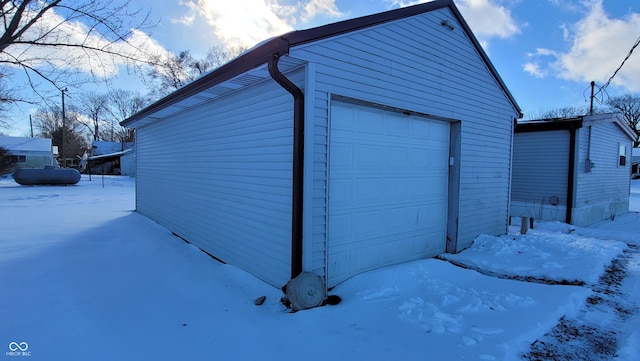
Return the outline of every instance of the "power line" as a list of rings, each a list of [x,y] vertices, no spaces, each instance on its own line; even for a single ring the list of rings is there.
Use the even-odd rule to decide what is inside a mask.
[[[611,77],[608,80],[601,88],[599,92],[603,90],[607,87],[608,87],[611,82],[616,75],[630,57],[632,54],[634,50],[640,43],[640,37],[638,37],[634,44],[631,48],[627,55],[624,59],[620,65],[615,71]]]

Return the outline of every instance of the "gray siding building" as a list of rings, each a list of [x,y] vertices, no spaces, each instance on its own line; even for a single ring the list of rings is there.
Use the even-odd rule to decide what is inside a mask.
[[[43,168],[46,166],[53,166],[57,164],[54,159],[53,155],[52,140],[48,138],[36,138],[20,137],[0,136],[0,146],[8,150],[12,157],[12,161],[17,168]]]
[[[286,34],[268,40],[127,119],[121,125],[136,129],[136,173],[137,211],[223,261],[241,267],[278,288],[304,270],[323,277],[326,287],[332,287],[356,274],[384,266],[467,248],[480,233],[501,234],[507,231],[511,170],[511,154],[514,120],[521,116],[518,106],[452,1],[441,0]]]
[[[632,142],[635,138],[632,130],[615,114],[601,114],[567,119],[553,119],[522,122],[517,125],[515,131],[511,209],[511,216],[525,216],[543,220],[561,221],[580,226],[586,226],[605,219],[613,219],[616,215],[627,213],[629,205],[631,156]]]

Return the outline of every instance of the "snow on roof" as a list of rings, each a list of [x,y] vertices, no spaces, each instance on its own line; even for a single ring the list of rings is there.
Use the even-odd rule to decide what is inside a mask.
[[[120,156],[133,152],[133,149],[129,148],[131,149],[126,149],[122,151],[115,152],[107,154],[103,154],[94,156],[88,157],[89,160],[93,160],[98,159],[110,157]]]
[[[123,143],[119,142],[105,141],[92,141],[92,154],[93,156],[113,154],[114,153],[120,152],[124,150],[132,148],[132,144],[127,142]]]
[[[52,140],[48,138],[34,138],[20,137],[0,136],[0,146],[10,151],[30,151],[51,152],[52,148]]]

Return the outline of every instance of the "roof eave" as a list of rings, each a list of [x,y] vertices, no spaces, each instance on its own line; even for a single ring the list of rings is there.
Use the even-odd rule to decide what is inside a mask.
[[[289,43],[281,38],[274,38],[261,45],[241,55],[230,62],[192,82],[159,100],[135,114],[120,123],[121,126],[126,127],[156,112],[199,93],[215,85],[231,79],[243,73],[267,63],[268,59],[275,54],[280,56],[288,53],[289,49]]]
[[[276,55],[281,56],[289,53],[290,47],[328,38],[392,21],[447,7],[449,8],[458,21],[492,74],[520,118],[523,116],[522,111],[480,44],[452,0],[437,0],[435,1],[347,20],[309,29],[290,32],[269,40],[208,74],[179,89],[154,103],[120,123],[124,127],[130,126],[137,122],[146,118],[159,111],[223,82],[231,79],[259,66],[266,64],[271,56]]]

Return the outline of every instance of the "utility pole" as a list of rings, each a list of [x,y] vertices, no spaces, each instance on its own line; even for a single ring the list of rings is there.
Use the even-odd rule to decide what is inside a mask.
[[[594,95],[595,81],[591,81],[591,87],[590,104],[590,108],[589,115],[593,115],[593,107]]]
[[[31,137],[32,138],[34,137],[33,126],[32,120],[32,116],[33,115],[29,114],[30,127]]]
[[[65,91],[67,91],[67,88],[65,88],[61,90],[62,96],[62,121],[61,142],[61,148],[60,152],[62,157],[63,163],[63,168],[66,168],[66,161],[64,144],[65,142],[66,129],[65,108]]]

